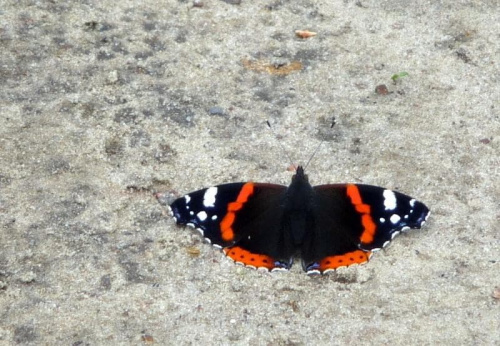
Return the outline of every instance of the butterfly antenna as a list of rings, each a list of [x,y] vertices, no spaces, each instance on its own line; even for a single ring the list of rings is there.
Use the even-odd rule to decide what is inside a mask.
[[[304,171],[308,166],[309,164],[312,160],[316,154],[319,150],[322,145],[325,141],[325,139],[322,139],[318,146],[316,148],[311,156],[304,167]],[[336,122],[334,117],[333,119],[330,128],[331,129],[335,126]]]
[[[278,135],[276,133],[268,120],[266,120],[266,123],[269,128],[272,132],[281,148],[283,152],[290,162],[293,167],[295,167],[295,165],[293,162],[293,161],[288,153],[279,139]]]

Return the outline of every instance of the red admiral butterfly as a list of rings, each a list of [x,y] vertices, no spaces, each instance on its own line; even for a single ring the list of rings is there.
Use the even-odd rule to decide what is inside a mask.
[[[404,194],[375,186],[356,184],[336,184],[311,186],[303,168],[299,165],[289,187],[273,184],[246,182],[218,185],[190,193],[174,201],[169,210],[178,224],[190,226],[199,230],[206,239],[237,263],[256,268],[263,268],[274,271],[291,269],[294,255],[300,253],[304,270],[309,274],[325,273],[341,267],[366,263],[374,252],[386,246],[397,235],[412,228],[421,228],[430,214],[429,209],[422,203]]]

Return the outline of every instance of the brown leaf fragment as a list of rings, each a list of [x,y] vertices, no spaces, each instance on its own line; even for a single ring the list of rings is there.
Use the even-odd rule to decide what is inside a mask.
[[[295,33],[296,36],[303,39],[306,39],[318,35],[316,34],[318,33],[307,30],[296,30]]]

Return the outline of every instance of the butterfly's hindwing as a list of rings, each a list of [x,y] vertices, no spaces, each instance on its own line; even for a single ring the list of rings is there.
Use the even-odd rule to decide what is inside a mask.
[[[325,185],[313,187],[313,201],[307,234],[302,245],[301,254],[305,269],[314,262],[317,262],[329,256],[342,255],[359,249],[359,239],[363,231],[359,216],[350,202],[345,196],[345,185]]]

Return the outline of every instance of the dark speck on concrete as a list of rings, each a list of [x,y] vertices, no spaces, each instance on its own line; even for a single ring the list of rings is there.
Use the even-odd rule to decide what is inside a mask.
[[[164,41],[163,41],[158,37],[154,36],[156,37],[149,37],[144,40],[145,43],[149,45],[150,48],[156,52],[160,52],[165,50],[166,49],[166,45]]]
[[[110,274],[106,274],[106,275],[101,276],[100,281],[100,287],[105,290],[110,290],[112,282],[111,283],[111,278]]]
[[[153,54],[151,51],[143,51],[145,52],[140,52],[135,54],[135,59],[140,60],[145,60],[150,57],[154,55]]]
[[[34,327],[29,325],[23,325],[16,327],[14,330],[14,341],[18,344],[25,344],[33,342],[38,339],[38,336],[36,331]]]
[[[150,134],[143,130],[139,129],[132,132],[129,143],[130,147],[139,147],[141,146],[146,147],[150,146],[151,142],[151,138]]]
[[[156,29],[158,23],[149,21],[143,23],[143,27],[145,31],[152,31]]]
[[[226,115],[223,108],[218,106],[213,106],[208,109],[208,113],[211,115],[215,115],[222,116]]]
[[[114,58],[115,57],[114,54],[104,51],[99,51],[98,56],[97,54],[97,59],[102,61],[105,60],[110,60]]]
[[[46,168],[49,174],[58,174],[62,173],[67,172],[70,170],[70,162],[63,158],[56,157],[49,160],[49,161]]]
[[[167,144],[160,144],[154,154],[154,158],[159,162],[165,162],[169,161],[172,157],[176,155],[176,152]]]
[[[174,40],[178,43],[185,43],[187,40],[187,32],[184,30],[180,30],[177,34]]]
[[[178,124],[184,126],[189,127],[194,125],[193,121],[194,119],[194,113],[191,109],[182,107],[183,108],[172,106],[174,107],[168,107],[164,110],[163,114],[163,118],[167,118],[172,120]]]
[[[112,137],[107,140],[106,139],[105,147],[105,151],[108,156],[115,156],[122,153],[124,149],[124,146],[121,139],[118,137]]]
[[[139,115],[137,111],[134,108],[130,107],[126,107],[121,109],[115,113],[114,121],[118,123],[122,123],[129,124],[134,123]]]

